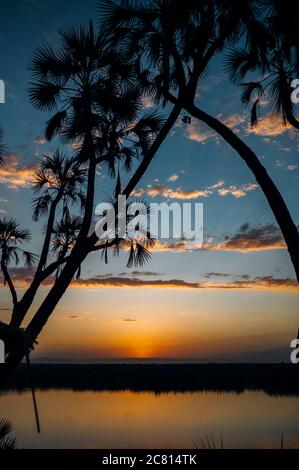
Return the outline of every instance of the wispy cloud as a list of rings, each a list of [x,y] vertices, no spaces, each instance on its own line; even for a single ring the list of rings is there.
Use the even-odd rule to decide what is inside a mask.
[[[0,167],[0,184],[5,184],[11,189],[15,189],[19,187],[27,187],[31,185],[33,179],[33,175],[35,168],[33,165],[22,165],[22,158],[15,154],[11,154],[7,157],[5,166]]]
[[[246,196],[248,192],[252,191],[258,188],[258,185],[254,183],[248,183],[240,186],[232,185],[225,187],[225,181],[220,181],[203,189],[184,189],[181,187],[177,187],[176,189],[172,189],[163,184],[155,185],[149,185],[145,188],[138,188],[132,193],[137,197],[147,195],[154,198],[158,196],[170,199],[178,199],[185,200],[196,199],[200,197],[206,198],[212,195],[216,189],[216,194],[223,196],[231,195],[236,198],[240,198]]]
[[[226,236],[224,240],[216,244],[211,244],[205,248],[216,251],[232,251],[243,252],[260,251],[276,249],[284,249],[286,246],[279,228],[273,224],[259,225],[255,227],[251,227],[249,223],[246,223],[241,226],[237,233]]]
[[[271,113],[269,113],[260,118],[257,126],[253,127],[248,124],[247,129],[247,133],[252,134],[268,137],[273,137],[278,136],[287,132],[294,132],[294,130],[290,124],[285,125],[282,120],[281,116]]]
[[[186,135],[189,140],[194,141],[198,143],[205,144],[209,141],[213,141],[219,143],[221,140],[220,136],[215,132],[205,125],[200,123],[197,119],[193,119],[191,123],[186,130]],[[217,114],[217,119],[218,119],[231,129],[238,133],[239,133],[241,129],[241,125],[246,121],[246,116],[235,113],[227,116],[225,116],[221,113]]]
[[[298,167],[298,165],[296,164],[290,164],[288,165],[287,166],[287,170],[289,171],[293,171],[297,169]]]
[[[146,194],[147,195],[154,198],[154,197],[161,196],[165,198],[174,199],[185,199],[183,200],[195,199],[201,197],[207,197],[213,193],[206,189],[195,189],[185,190],[180,187],[173,189],[169,188],[163,184],[159,184],[154,186],[150,185],[146,188],[140,188],[134,191],[134,195],[138,197]]]
[[[34,139],[34,143],[37,145],[43,145],[47,142],[46,141],[43,137],[38,137]]]
[[[246,275],[230,281],[218,282],[209,280],[205,281],[192,282],[181,279],[157,279],[153,280],[136,278],[111,276],[105,278],[96,276],[84,279],[78,279],[73,281],[70,286],[72,288],[99,288],[104,287],[125,288],[153,288],[184,289],[196,290],[205,289],[230,290],[272,290],[293,292],[299,294],[299,287],[297,281],[293,278],[289,277],[283,278],[277,278],[271,275],[251,277]],[[23,277],[19,276],[16,282],[17,287],[23,287],[28,284],[28,277]],[[48,279],[43,286],[51,285],[53,279]],[[135,321],[131,318],[126,318],[121,321]],[[73,319],[77,318],[77,315],[72,315]]]
[[[173,182],[175,181],[180,177],[176,174],[172,174],[172,176],[171,174],[167,180],[169,182]]]
[[[248,183],[250,184],[245,184],[238,187],[234,185],[230,185],[229,187],[223,187],[218,189],[218,193],[220,196],[224,196],[231,195],[236,198],[238,198],[245,197],[248,192],[258,189],[258,185],[254,183]]]
[[[278,227],[273,224],[260,225],[253,227],[248,223],[242,225],[236,233],[224,236],[223,240],[219,241],[215,244],[214,237],[210,237],[205,241],[203,245],[192,241],[182,240],[178,240],[170,243],[159,241],[156,244],[153,250],[160,252],[190,252],[199,250],[214,251],[227,251],[245,253],[270,250],[285,249],[286,247],[283,237]]]

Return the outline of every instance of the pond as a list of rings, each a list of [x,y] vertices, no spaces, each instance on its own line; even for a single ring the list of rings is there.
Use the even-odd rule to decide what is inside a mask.
[[[19,447],[24,448],[192,448],[213,445],[220,448],[221,434],[224,448],[279,448],[282,434],[285,448],[299,448],[299,397],[287,396],[271,396],[263,392],[255,391],[248,391],[238,394],[231,392],[176,392],[156,394],[151,392],[113,391],[79,391],[53,389],[44,391],[37,390],[37,397],[41,426],[41,435],[36,432],[31,394],[27,392],[8,392],[0,395],[0,417],[8,418],[13,424]]]

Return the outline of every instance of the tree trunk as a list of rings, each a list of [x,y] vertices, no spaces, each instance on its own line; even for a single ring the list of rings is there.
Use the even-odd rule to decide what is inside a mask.
[[[252,172],[265,195],[283,235],[295,270],[297,280],[299,283],[299,232],[292,218],[285,202],[278,189],[255,153],[230,129],[218,120],[198,108],[194,104],[186,106],[186,110],[194,117],[205,123],[224,139],[228,143],[234,148]]]
[[[10,326],[17,328],[20,328],[24,318],[26,315],[34,299],[40,284],[40,282],[34,279],[23,296],[21,300],[14,304],[11,317]]]

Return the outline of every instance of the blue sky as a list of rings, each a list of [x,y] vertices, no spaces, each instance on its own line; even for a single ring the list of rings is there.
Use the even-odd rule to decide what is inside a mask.
[[[126,269],[126,258],[111,259],[107,267],[96,254],[90,257],[84,265],[83,277],[93,279],[98,275],[136,280],[137,290],[124,283],[123,287],[104,286],[91,284],[84,289],[70,289],[57,310],[58,319],[51,321],[40,350],[40,355],[75,354],[72,348],[79,331],[89,318],[93,328],[97,324],[99,339],[112,324],[114,334],[109,330],[105,335],[112,338],[106,349],[93,347],[92,351],[86,346],[91,329],[86,329],[86,337],[79,349],[81,355],[113,356],[112,345],[121,344],[118,355],[153,355],[176,356],[210,357],[231,354],[235,359],[242,343],[242,352],[287,347],[298,324],[298,296],[293,288],[288,289],[281,280],[294,278],[294,272],[270,209],[252,174],[234,151],[204,125],[199,125],[194,119],[188,127],[179,120],[136,189],[150,202],[169,201],[204,202],[204,234],[206,243],[213,249],[186,251],[179,250],[154,252],[150,263],[140,273],[133,273]],[[29,182],[33,166],[42,154],[53,151],[60,141],[45,143],[43,135],[44,124],[50,115],[35,110],[28,100],[27,90],[31,79],[28,66],[35,48],[46,42],[54,47],[59,44],[58,31],[67,27],[86,23],[89,18],[96,19],[96,1],[23,0],[7,2],[1,8],[0,57],[0,77],[6,84],[6,103],[0,106],[0,124],[4,131],[10,155],[7,168],[0,171],[0,215],[12,216],[33,231],[32,249],[37,252],[41,242],[40,231],[41,225],[32,222],[30,210],[32,195]],[[240,102],[240,90],[232,85],[224,74],[223,59],[219,57],[211,64],[208,76],[199,84],[197,101],[201,108],[225,122],[257,153],[283,195],[296,223],[299,224],[298,193],[298,138],[295,131],[285,129],[266,103],[262,108],[260,126],[250,129],[248,113]],[[167,331],[167,324],[152,316],[150,310],[157,312],[164,306],[165,318],[176,325],[172,341],[156,344],[153,338]],[[104,169],[98,169],[96,203],[101,202],[114,185]],[[172,287],[160,290],[160,281],[173,279],[191,283],[209,283],[204,289]],[[63,331],[69,331],[70,343],[69,348],[53,339],[61,322]],[[197,347],[203,340],[205,330],[212,340],[223,341],[223,350],[211,346]],[[126,335],[142,349],[141,344],[151,344],[142,353],[126,348]],[[227,289],[227,285],[247,279],[245,289]],[[96,312],[94,296],[105,306],[102,316]],[[9,294],[4,289],[1,295],[4,309],[9,307]],[[270,241],[262,250],[258,244],[266,234]],[[250,240],[249,248],[244,250],[243,240]],[[145,100],[145,109],[151,109],[151,101]],[[194,327],[198,324],[198,336],[192,334]],[[149,286],[147,281],[156,281],[157,287]],[[226,242],[231,240],[233,248],[229,250]],[[269,278],[279,279],[276,283],[269,283]]]

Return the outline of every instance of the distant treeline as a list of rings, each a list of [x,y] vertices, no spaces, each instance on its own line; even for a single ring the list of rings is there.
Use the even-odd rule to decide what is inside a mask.
[[[32,364],[32,374],[35,387],[40,389],[61,388],[77,390],[103,390],[116,391],[120,390],[147,391],[156,393],[171,392],[216,391],[232,391],[238,393],[248,390],[260,390],[273,395],[299,395],[299,368],[292,364],[243,364],[107,364]],[[21,364],[7,389],[26,390],[30,384],[25,364]]]

